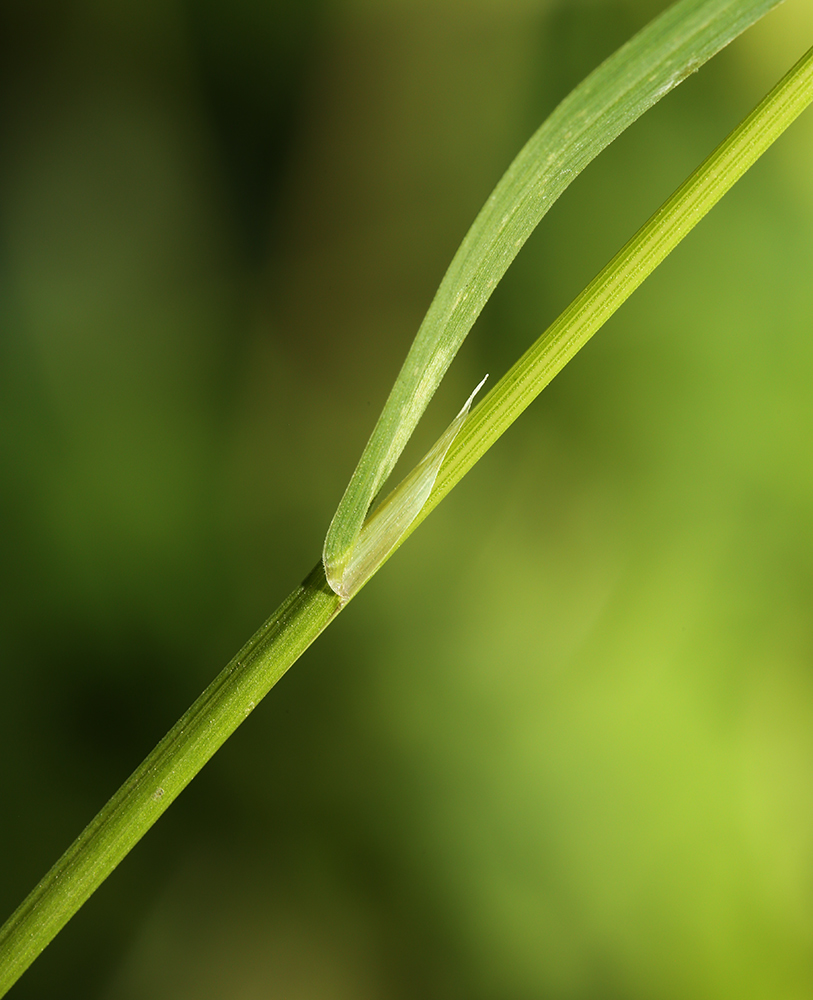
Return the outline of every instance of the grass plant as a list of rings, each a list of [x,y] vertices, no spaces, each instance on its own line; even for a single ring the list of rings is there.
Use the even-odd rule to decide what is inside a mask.
[[[439,503],[561,369],[788,126],[813,100],[813,51],[807,53],[752,112],[690,176],[470,412],[462,414],[430,455],[370,516],[371,507],[456,352],[505,271],[539,221],[575,176],[629,124],[774,5],[776,0],[680,0],[606,61],[563,101],[510,166],[464,240],[423,323],[327,534],[323,559],[245,645],[112,798],[0,930],[0,996],[5,993],[281,677],[424,518]]]

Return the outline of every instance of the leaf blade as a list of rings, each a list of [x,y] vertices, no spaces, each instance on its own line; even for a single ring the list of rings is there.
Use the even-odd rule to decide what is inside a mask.
[[[505,271],[548,210],[579,173],[628,126],[711,57],[782,0],[678,0],[606,60],[562,101],[515,158],[470,228],[447,271],[425,317],[329,527],[322,554],[328,580],[341,580],[362,530],[370,505],[384,484],[452,360]]]

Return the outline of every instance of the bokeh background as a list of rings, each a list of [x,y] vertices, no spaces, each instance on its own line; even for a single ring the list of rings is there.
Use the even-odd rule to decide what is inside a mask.
[[[97,1000],[407,1000],[807,999],[813,990],[813,441],[813,118],[809,111],[570,365],[297,665],[17,985],[13,997]],[[201,689],[316,561],[327,524],[442,272],[491,187],[531,131],[580,78],[666,4],[660,0],[41,0],[2,5],[0,222],[0,505],[3,527],[0,609],[0,910],[11,910]],[[813,9],[807,0],[789,0],[622,136],[569,190],[522,253],[465,345],[419,430],[411,457],[427,448],[486,370],[497,377],[813,40]]]

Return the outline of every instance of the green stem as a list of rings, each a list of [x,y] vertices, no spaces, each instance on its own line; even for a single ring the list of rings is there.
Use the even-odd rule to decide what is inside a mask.
[[[227,665],[62,856],[0,930],[0,996],[4,995],[58,932],[106,878],[281,677],[340,611],[339,599],[328,586],[320,563]]]
[[[448,493],[608,319],[813,100],[813,48],[806,53],[747,118],[720,145],[671,196],[538,339],[473,410],[449,450],[428,500],[404,536],[402,542]]]
[[[301,654],[341,610],[340,600],[327,585],[321,563],[241,650],[97,816],[0,930],[0,997],[10,987]],[[813,99],[813,53],[812,49],[616,256],[474,410],[450,449],[429,499],[408,533],[430,512],[584,344]]]

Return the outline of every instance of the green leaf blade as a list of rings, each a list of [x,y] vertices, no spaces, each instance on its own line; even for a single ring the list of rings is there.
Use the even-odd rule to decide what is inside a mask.
[[[341,581],[373,500],[386,480],[455,355],[496,286],[529,236],[565,189],[592,160],[642,114],[781,0],[679,0],[606,60],[565,98],[521,150],[480,212],[456,254],[425,317],[328,530],[322,555],[329,582]]]

